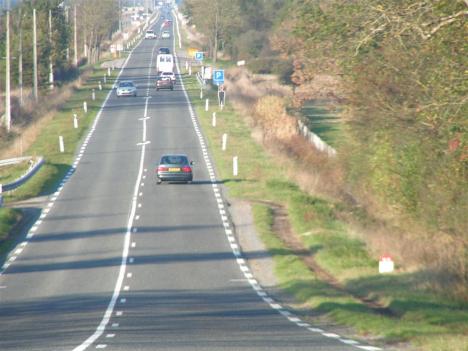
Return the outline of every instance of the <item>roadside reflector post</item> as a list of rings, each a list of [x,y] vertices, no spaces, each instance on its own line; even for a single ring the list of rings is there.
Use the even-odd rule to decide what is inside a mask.
[[[209,99],[207,98],[205,102],[205,111],[209,111]]]
[[[212,126],[215,127],[216,127],[217,122],[216,117],[217,119],[216,114],[216,112],[213,112],[212,117]]]
[[[228,137],[227,133],[224,133],[222,137],[222,151],[226,151],[227,145],[227,137]]]
[[[187,59],[185,62],[185,67],[186,71],[187,71],[189,67]]]
[[[95,101],[96,99],[95,89],[93,87],[92,92],[92,100]]]
[[[383,255],[385,256],[380,257],[379,264],[379,273],[381,274],[388,273],[392,273],[394,270],[394,262],[390,256],[388,255]]]
[[[110,76],[111,74],[111,69],[109,66],[107,70],[107,75]]]
[[[192,67],[190,63],[188,70],[189,77],[190,76],[192,75]]]
[[[105,85],[107,82],[107,78],[105,74],[103,77],[103,81]]]
[[[78,121],[77,114],[74,114],[73,117],[73,124],[75,129],[79,128],[78,127]]]
[[[3,186],[4,185],[0,184],[0,208],[3,207],[3,194],[2,196],[3,190]]]
[[[85,100],[83,103],[83,109],[86,114],[88,111],[87,103]]]
[[[200,99],[203,99],[203,88],[201,88],[200,91]]]
[[[59,149],[62,154],[64,151],[64,145],[63,136],[59,136]]]
[[[233,159],[233,174],[234,176],[238,176],[238,156],[234,156]]]
[[[102,90],[102,84],[100,80],[98,86],[98,87],[101,92]]]

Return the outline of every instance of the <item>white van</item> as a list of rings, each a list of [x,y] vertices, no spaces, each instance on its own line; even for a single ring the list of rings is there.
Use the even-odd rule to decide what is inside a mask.
[[[173,72],[174,66],[174,62],[173,55],[169,54],[159,54],[157,57],[157,62],[156,64],[157,72]]]

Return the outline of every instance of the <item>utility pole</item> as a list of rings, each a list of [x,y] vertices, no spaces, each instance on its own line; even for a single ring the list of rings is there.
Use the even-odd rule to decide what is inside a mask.
[[[34,7],[33,12],[33,77],[33,94],[36,102],[38,102],[38,79],[37,60],[37,31],[36,27],[37,25],[36,14],[36,10]]]
[[[53,55],[52,50],[53,46],[52,31],[52,11],[53,10],[49,9],[49,19],[48,17],[49,23],[49,43],[50,47],[49,60],[49,86],[50,90],[54,90],[54,83],[53,62]]]
[[[78,6],[74,5],[74,63],[75,67],[78,67],[78,53],[77,34],[77,7]]]
[[[69,25],[69,13],[70,7],[67,5],[65,8],[65,17],[67,25],[67,28]],[[70,45],[68,40],[67,42],[66,57],[67,63],[70,62]]]
[[[5,6],[7,6],[6,13],[6,67],[5,88],[6,92],[5,101],[5,120],[7,132],[10,132],[11,128],[11,102],[10,79],[10,5],[8,0]]]
[[[118,3],[118,27],[119,25],[118,29],[119,33],[122,31],[121,14],[122,10],[121,9],[121,0],[119,0]]]
[[[18,74],[19,81],[20,97],[20,104],[22,107],[24,102],[23,97],[23,32],[22,30],[23,14],[20,8],[19,33],[19,43]]]

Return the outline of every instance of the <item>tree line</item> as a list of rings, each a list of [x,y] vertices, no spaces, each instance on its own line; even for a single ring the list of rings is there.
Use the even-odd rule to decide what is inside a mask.
[[[441,231],[462,239],[466,235],[468,206],[467,186],[468,182],[468,116],[466,68],[468,64],[468,56],[466,51],[468,0],[367,0],[357,1],[335,0],[295,0],[273,1],[247,0],[186,0],[182,11],[206,38],[206,50],[215,61],[218,49],[232,59],[243,59],[261,63],[254,70],[285,75],[286,81],[297,86],[307,86],[317,74],[328,74],[338,77],[343,82],[345,115],[345,136],[338,151],[345,174],[345,186],[363,203],[383,209],[387,208],[402,218],[417,222],[429,231]],[[278,65],[283,67],[274,72]]]
[[[23,0],[11,8],[10,15],[10,29],[11,83],[12,89],[18,88],[21,83],[25,87],[33,87],[33,10],[36,9],[37,53],[38,76],[39,86],[47,86],[49,79],[50,67],[52,67],[55,81],[59,84],[76,76],[78,72],[78,66],[86,62],[94,63],[98,61],[103,43],[118,29],[119,7],[118,0],[71,0],[67,1],[59,0]],[[6,14],[3,10],[0,27],[0,52],[2,57],[6,57]],[[4,92],[5,84],[5,64],[0,64],[0,89]],[[75,37],[77,42],[75,47]]]

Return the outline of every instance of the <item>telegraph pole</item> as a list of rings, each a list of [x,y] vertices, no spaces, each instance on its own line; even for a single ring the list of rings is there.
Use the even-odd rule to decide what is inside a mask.
[[[37,60],[37,32],[36,25],[37,27],[36,14],[36,10],[34,7],[33,12],[33,77],[33,93],[36,103],[38,100],[38,79]]]
[[[77,34],[77,7],[78,6],[74,5],[74,63],[75,67],[78,67],[78,53]]]
[[[119,33],[123,32],[122,31],[122,5],[121,0],[119,0],[119,9],[118,7],[119,15]]]
[[[49,43],[50,47],[49,62],[49,86],[50,90],[54,90],[54,83],[53,64],[53,57],[52,50],[53,46],[52,31],[52,11],[53,10],[49,9]]]
[[[22,26],[23,18],[23,14],[21,10],[20,11],[19,32],[19,49],[18,70],[19,83],[20,93],[20,105],[22,106],[24,101],[23,100],[23,36]]]
[[[10,132],[11,128],[11,102],[10,79],[10,4],[8,0],[6,3],[7,8],[6,11],[6,67],[5,88],[6,92],[5,103],[5,120],[7,132]]]

